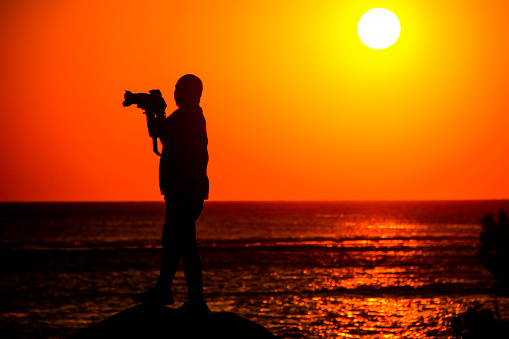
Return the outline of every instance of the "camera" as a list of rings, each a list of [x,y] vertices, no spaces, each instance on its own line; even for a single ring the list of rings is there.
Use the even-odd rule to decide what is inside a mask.
[[[137,107],[143,109],[148,118],[151,116],[155,116],[156,120],[165,119],[165,110],[167,106],[165,101],[162,96],[161,92],[158,90],[150,90],[149,93],[133,93],[126,90],[124,97],[123,107],[128,107],[136,103]],[[152,138],[153,142],[153,150],[159,157],[162,154],[158,151],[157,136],[151,134],[149,129],[149,134]],[[154,119],[147,119],[147,124],[149,124]]]
[[[158,90],[150,90],[149,93],[133,93],[126,90],[124,97],[123,107],[128,107],[136,103],[137,107],[143,109],[145,114],[155,114],[156,117],[164,117],[165,114],[165,110],[167,106],[165,101],[162,96],[161,92]]]

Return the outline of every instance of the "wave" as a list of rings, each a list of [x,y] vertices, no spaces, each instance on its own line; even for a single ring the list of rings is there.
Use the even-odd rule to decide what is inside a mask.
[[[484,295],[491,293],[490,285],[466,283],[437,283],[427,284],[423,286],[416,287],[408,286],[369,286],[365,285],[352,288],[345,288],[341,287],[331,289],[325,288],[312,291],[303,291],[299,293],[300,298],[308,298],[324,296],[330,297],[332,295],[337,298],[345,297],[370,298],[430,298],[446,296],[450,297],[453,296],[459,297],[463,296]],[[292,291],[277,291],[279,292],[267,293],[268,295],[272,294],[279,297],[286,294],[291,296],[296,294]],[[230,293],[234,295],[237,293]]]
[[[199,246],[203,248],[270,248],[275,249],[282,248],[286,249],[293,248],[326,248],[330,250],[357,250],[361,251],[376,250],[413,250],[424,247],[454,247],[458,249],[462,247],[473,248],[478,242],[478,238],[470,236],[426,236],[408,237],[353,237],[345,238],[321,237],[259,238],[229,239],[199,239]],[[57,250],[66,251],[81,250],[158,250],[163,249],[160,240],[151,239],[143,240],[120,240],[116,241],[106,240],[80,241],[41,241],[33,244],[11,243],[0,243],[0,251],[41,250]]]

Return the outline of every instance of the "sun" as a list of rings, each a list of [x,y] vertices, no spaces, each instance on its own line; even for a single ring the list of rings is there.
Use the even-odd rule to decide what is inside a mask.
[[[395,14],[389,10],[382,8],[375,8],[366,12],[359,21],[358,26],[358,35],[362,42],[367,46],[373,49],[384,49],[389,47],[395,43],[398,39],[400,34],[401,28],[399,20]]]

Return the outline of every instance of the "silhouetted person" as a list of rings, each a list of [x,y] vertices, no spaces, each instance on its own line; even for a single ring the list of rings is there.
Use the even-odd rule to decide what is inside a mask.
[[[162,117],[156,118],[151,114],[147,114],[147,121],[149,133],[152,137],[159,137],[163,146],[159,170],[160,189],[166,204],[166,215],[162,239],[163,245],[163,256],[160,274],[154,287],[145,292],[134,295],[134,299],[138,301],[169,305],[175,303],[171,289],[172,284],[181,257],[188,291],[187,300],[179,309],[199,313],[210,313],[203,294],[202,266],[197,244],[195,222],[202,211],[204,199],[208,199],[209,183],[206,170],[208,162],[206,123],[200,104],[200,100],[202,92],[202,82],[198,77],[188,74],[179,79],[175,87],[174,95],[176,103],[179,108],[166,118]]]

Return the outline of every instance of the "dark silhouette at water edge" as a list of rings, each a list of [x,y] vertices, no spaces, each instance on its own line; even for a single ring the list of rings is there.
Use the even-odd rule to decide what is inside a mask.
[[[487,214],[480,220],[482,227],[482,231],[479,236],[480,242],[480,248],[478,253],[480,261],[486,269],[490,271],[494,275],[495,281],[492,288],[495,295],[509,297],[509,219],[505,211],[501,210],[498,217],[498,223],[494,218],[494,214]]]
[[[501,210],[498,217],[498,222],[491,213],[484,216],[480,221],[482,226],[482,230],[479,236],[479,249],[477,253],[481,264],[494,275],[495,281],[490,291],[498,297],[509,297],[509,219],[505,211]],[[490,309],[485,306],[477,305],[473,308],[469,307],[466,312],[455,317],[451,322],[451,327],[455,334],[456,338],[469,339],[496,339],[509,338],[509,322],[500,318],[500,314],[498,301],[495,301],[495,313]]]
[[[193,315],[160,305],[141,304],[136,306],[129,308],[87,328],[80,331],[69,338],[74,339],[103,338],[172,338],[176,339],[185,338],[232,338],[255,339],[276,338],[271,332],[261,325],[230,312],[213,312],[209,314]]]
[[[500,316],[497,311],[496,318],[490,309],[485,309],[477,307],[478,308],[470,308],[464,313],[454,318],[451,323],[451,326],[457,338],[468,339],[500,339],[509,337],[509,322],[500,319]]]

